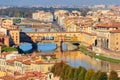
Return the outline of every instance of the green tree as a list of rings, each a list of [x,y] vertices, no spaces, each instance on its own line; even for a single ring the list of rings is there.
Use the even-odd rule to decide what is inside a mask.
[[[3,47],[2,50],[2,52],[8,52],[17,51],[17,49],[12,47]]]
[[[109,75],[109,80],[119,80],[117,72],[113,71],[111,71]]]
[[[100,71],[98,80],[108,80],[106,72],[101,72]]]
[[[70,70],[71,70],[69,66],[65,64],[64,64],[63,68],[61,70],[60,76],[61,80],[65,80],[67,77]]]
[[[85,80],[91,80],[92,75],[94,74],[94,70],[93,69],[89,69],[86,74],[85,76]]]
[[[87,71],[85,68],[82,68],[81,71],[78,76],[78,80],[85,80],[85,75]]]
[[[98,71],[92,75],[91,80],[98,80],[99,79],[99,75],[101,72],[102,71]]]
[[[74,76],[75,68],[72,68],[69,75],[67,76],[69,76],[68,80],[73,80],[74,78]]]
[[[95,72],[91,77],[91,79],[89,80],[96,80],[96,76],[95,78],[96,74]]]
[[[80,72],[78,67],[76,70],[75,68],[74,76],[74,80],[78,80],[78,75]]]

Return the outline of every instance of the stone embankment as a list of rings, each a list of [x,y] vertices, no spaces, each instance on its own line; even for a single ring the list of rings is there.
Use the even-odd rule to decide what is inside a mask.
[[[66,42],[67,48],[67,50],[74,50],[78,49],[78,47],[74,45],[73,45],[70,43]]]

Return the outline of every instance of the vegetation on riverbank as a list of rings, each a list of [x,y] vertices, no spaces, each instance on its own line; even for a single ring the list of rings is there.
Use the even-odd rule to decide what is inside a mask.
[[[2,52],[8,52],[17,51],[17,49],[12,47],[8,47],[4,46],[3,48],[2,46]]]
[[[86,46],[80,45],[79,48],[80,51],[85,54],[91,57],[93,57],[97,58],[101,60],[112,62],[116,63],[120,63],[120,60],[106,57],[102,55],[95,55],[97,54],[93,52],[88,50]]]
[[[92,69],[87,70],[83,67],[80,66],[79,68],[75,68],[70,66],[64,62],[62,61],[59,63],[57,63],[53,66],[51,72],[55,75],[53,76],[60,77],[60,80],[119,80],[118,75],[115,71],[111,71],[109,75],[108,76],[106,72],[98,71],[97,72]]]

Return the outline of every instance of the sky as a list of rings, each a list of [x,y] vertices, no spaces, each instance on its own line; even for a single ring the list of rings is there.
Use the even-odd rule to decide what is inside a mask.
[[[35,5],[50,6],[61,5],[65,5],[69,6],[74,5],[78,6],[81,5],[86,5],[101,4],[111,4],[120,5],[120,0],[0,0],[0,6],[30,6]]]

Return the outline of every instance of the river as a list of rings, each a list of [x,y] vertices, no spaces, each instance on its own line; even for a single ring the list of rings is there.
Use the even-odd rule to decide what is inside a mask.
[[[57,47],[55,43],[39,43],[37,46],[38,51],[42,51],[43,54],[43,52],[47,54],[48,54],[52,52],[52,53],[56,54],[56,57],[60,60],[62,60],[66,62],[71,66],[76,67],[82,66],[86,68],[86,69],[90,69],[91,68],[95,70],[100,70],[108,72],[108,71],[115,70],[117,71],[120,70],[120,64],[113,63],[105,61],[102,61],[98,59],[89,57],[90,56],[86,55],[79,51],[67,51],[67,47],[64,43],[62,46],[63,50],[62,48],[63,51],[62,52],[60,51],[61,49],[56,50]],[[21,44],[22,47],[20,48],[22,49],[26,51],[26,50],[31,49],[31,45],[27,43]],[[27,48],[26,46],[27,44]]]

